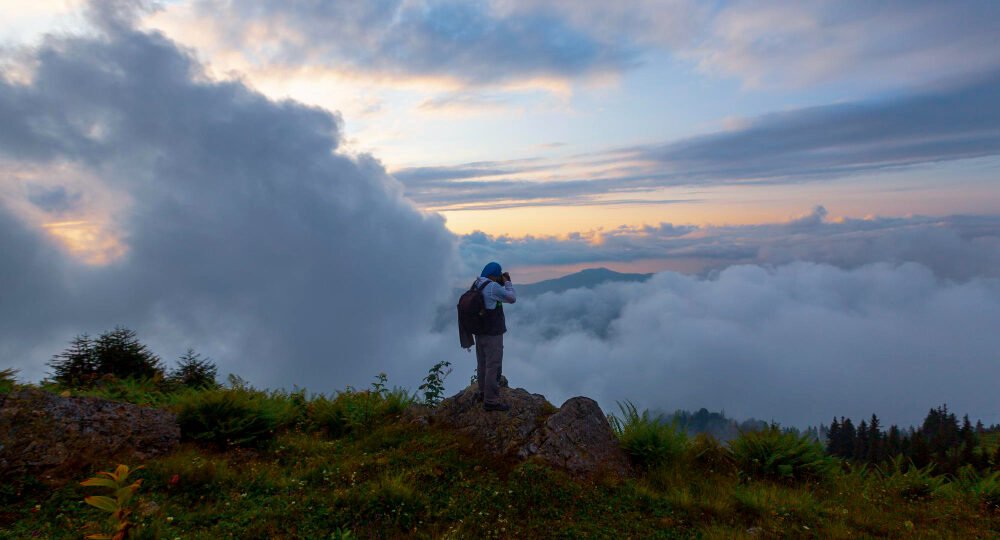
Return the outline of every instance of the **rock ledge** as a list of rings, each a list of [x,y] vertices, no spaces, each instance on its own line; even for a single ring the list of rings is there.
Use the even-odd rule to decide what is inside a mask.
[[[629,475],[631,470],[627,457],[620,448],[605,415],[594,400],[584,397],[573,397],[557,409],[540,394],[533,394],[521,388],[500,387],[501,399],[512,407],[509,412],[485,412],[475,398],[476,386],[470,386],[461,392],[445,400],[430,413],[429,420],[433,423],[449,427],[472,436],[483,443],[487,451],[494,455],[526,459],[536,456],[551,465],[581,476],[593,476],[598,474]]]
[[[34,389],[26,389],[0,396],[0,478],[35,475],[44,482],[58,484],[67,479],[79,476],[81,468],[93,465],[104,467],[117,460],[135,465],[149,457],[169,452],[178,444],[180,433],[174,413],[167,411],[90,397],[65,397]]]

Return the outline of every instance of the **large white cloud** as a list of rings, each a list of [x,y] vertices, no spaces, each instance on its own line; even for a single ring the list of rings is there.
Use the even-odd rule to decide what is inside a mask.
[[[320,391],[364,383],[381,369],[414,379],[425,368],[408,362],[407,342],[427,315],[453,258],[453,239],[440,217],[419,212],[402,196],[400,187],[370,155],[351,157],[337,151],[342,136],[337,115],[289,101],[275,103],[237,81],[211,82],[189,54],[161,35],[134,31],[128,3],[97,3],[91,13],[97,32],[91,37],[51,37],[31,52],[31,79],[25,83],[0,78],[0,160],[5,180],[0,186],[3,226],[0,287],[5,291],[0,336],[5,362],[24,369],[26,378],[38,379],[44,361],[78,332],[99,332],[119,323],[132,327],[160,353],[171,357],[191,345],[216,358],[224,368],[272,385],[304,384]],[[73,235],[73,228],[98,220],[122,243],[123,253],[91,266],[57,249],[39,224],[76,219],[60,231],[72,246],[94,240]],[[106,190],[119,195],[115,200],[92,196]]]
[[[612,411],[616,400],[631,399],[639,406],[664,410],[708,408],[740,417],[751,416],[802,426],[827,421],[836,414],[863,418],[875,412],[886,421],[907,425],[918,422],[930,407],[943,403],[990,423],[999,421],[994,386],[1000,375],[1000,335],[995,330],[1000,317],[1000,279],[980,277],[960,284],[940,279],[920,264],[874,264],[848,270],[821,264],[800,262],[769,269],[758,266],[732,266],[709,278],[666,272],[644,283],[610,283],[597,287],[523,298],[507,309],[509,332],[505,338],[505,372],[513,384],[544,393],[556,402],[579,393],[593,397]],[[475,362],[452,352],[458,364],[458,382],[464,382]],[[441,349],[458,346],[450,332],[439,336]]]

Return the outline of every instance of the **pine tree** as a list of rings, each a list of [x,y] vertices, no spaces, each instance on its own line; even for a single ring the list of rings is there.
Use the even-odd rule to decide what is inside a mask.
[[[828,454],[836,456],[840,456],[839,439],[841,435],[841,426],[836,417],[834,417],[828,431],[828,437],[826,449]]]
[[[70,387],[81,387],[90,385],[98,376],[98,366],[93,340],[85,333],[75,337],[68,348],[61,353],[54,356],[48,365],[53,369],[52,378],[60,385]]]
[[[868,429],[867,443],[868,445],[865,458],[870,464],[876,464],[880,462],[883,456],[882,445],[882,434],[880,428],[880,423],[876,415],[873,412]]]
[[[961,443],[960,461],[958,466],[969,464],[976,466],[977,462],[975,454],[975,449],[978,443],[974,429],[967,414],[963,418],[962,426],[959,432]]]
[[[852,458],[856,439],[856,430],[851,420],[848,418],[841,417],[841,430],[840,457],[849,459]]]
[[[852,459],[859,461],[864,460],[867,456],[869,448],[869,430],[867,422],[868,421],[862,420],[858,426],[852,455]]]
[[[218,387],[218,383],[216,379],[217,372],[217,368],[209,358],[202,359],[201,355],[197,353],[192,349],[188,349],[186,353],[179,359],[177,367],[170,375],[170,380],[175,383],[191,388],[213,388]]]
[[[120,379],[129,378],[153,378],[164,374],[158,357],[148,350],[147,346],[138,341],[137,334],[133,331],[124,327],[117,327],[113,330],[106,332],[97,338],[93,347],[97,362],[97,370],[100,375],[110,374]]]
[[[927,465],[931,462],[931,454],[925,435],[920,431],[914,431],[911,436],[911,458],[914,464],[918,467],[923,467]]]
[[[895,457],[903,452],[902,443],[899,428],[895,425],[891,425],[888,434],[886,442],[886,457]]]

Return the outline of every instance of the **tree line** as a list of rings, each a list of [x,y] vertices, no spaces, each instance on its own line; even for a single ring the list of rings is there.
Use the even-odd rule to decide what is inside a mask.
[[[217,369],[213,362],[190,349],[178,360],[176,366],[168,371],[159,357],[150,351],[146,345],[140,342],[135,331],[119,326],[94,338],[85,333],[74,337],[68,348],[53,357],[48,365],[52,370],[50,378],[61,386],[72,388],[88,388],[109,379],[147,379],[161,382],[166,385],[178,385],[194,388],[217,387]]]
[[[826,447],[829,454],[857,462],[863,462],[875,465],[901,455],[918,467],[933,465],[937,472],[954,474],[965,465],[980,470],[1000,467],[1000,445],[993,449],[986,441],[1000,435],[1000,425],[985,426],[978,420],[974,426],[966,414],[960,422],[956,415],[948,410],[947,405],[931,408],[921,425],[903,430],[894,424],[885,429],[876,414],[856,425],[848,418],[834,418],[829,427],[821,426],[821,431],[826,431]]]

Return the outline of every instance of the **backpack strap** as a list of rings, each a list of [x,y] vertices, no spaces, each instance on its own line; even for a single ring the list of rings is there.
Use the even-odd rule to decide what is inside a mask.
[[[481,285],[483,286],[479,286],[478,289],[481,292],[487,286],[488,286],[491,281],[492,280],[488,280]],[[475,281],[470,288],[470,290],[477,290],[477,288]]]

